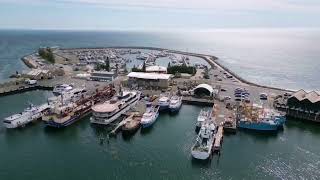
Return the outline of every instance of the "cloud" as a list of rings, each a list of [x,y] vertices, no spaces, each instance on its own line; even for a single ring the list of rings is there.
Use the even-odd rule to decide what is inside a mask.
[[[138,9],[151,8],[164,9],[173,10],[171,9],[180,10],[200,10],[208,11],[212,10],[219,11],[287,11],[310,12],[320,12],[320,1],[314,0],[133,0],[68,0],[0,0],[0,2],[13,3],[46,3],[69,4],[92,5],[104,7],[115,8],[140,8]]]

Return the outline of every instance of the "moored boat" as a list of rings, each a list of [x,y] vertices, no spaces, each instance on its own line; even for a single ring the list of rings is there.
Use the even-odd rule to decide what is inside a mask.
[[[66,127],[72,124],[86,116],[90,114],[92,105],[94,104],[94,101],[93,101],[89,99],[85,99],[87,100],[82,100],[81,103],[71,102],[67,104],[61,104],[57,103],[49,112],[49,113],[44,116],[42,120],[44,121],[47,126],[58,128]]]
[[[54,95],[59,95],[63,93],[71,91],[73,88],[73,86],[66,84],[58,84],[54,87],[53,92]]]
[[[276,117],[273,112],[266,109],[261,106],[254,104],[251,106],[245,106],[244,109],[244,116],[238,121],[238,125],[236,125],[240,128],[253,130],[260,131],[277,131],[282,124],[284,123],[282,119],[279,119],[279,121],[276,120]]]
[[[142,116],[138,114],[134,114],[130,116],[129,116],[127,121],[126,122],[122,127],[122,132],[125,134],[130,134],[135,132],[140,128],[140,124],[142,117]]]
[[[111,123],[117,119],[123,114],[127,112],[131,107],[135,106],[138,101],[139,101],[141,92],[136,91],[123,91],[125,92],[121,92],[116,96],[110,100],[106,101],[103,103],[95,105],[92,108],[93,112],[93,116],[90,119],[91,123],[105,125],[107,125]]]
[[[170,98],[168,94],[161,94],[158,101],[159,109],[161,111],[167,110],[169,107],[170,102]]]
[[[177,96],[175,95],[170,98],[169,108],[171,112],[178,112],[180,109],[182,105],[182,98],[181,96]]]
[[[205,121],[209,118],[210,112],[211,111],[202,109],[199,114],[197,119],[196,126],[196,131],[198,131],[202,126]]]
[[[141,120],[141,124],[143,128],[145,128],[149,127],[153,125],[157,119],[159,115],[159,106],[151,106],[147,108],[145,113],[143,115]]]
[[[212,153],[212,150],[215,137],[216,129],[213,123],[211,123],[205,122],[207,123],[203,124],[199,132],[196,142],[191,149],[191,153],[193,158],[201,160],[205,160],[209,158]]]
[[[48,109],[49,109],[50,105],[46,104],[44,104],[40,106],[35,106],[32,104],[30,104],[28,108],[26,108],[23,112],[16,114],[10,116],[5,118],[3,122],[6,128],[13,128],[22,127],[31,122],[37,120],[41,118],[44,112]]]

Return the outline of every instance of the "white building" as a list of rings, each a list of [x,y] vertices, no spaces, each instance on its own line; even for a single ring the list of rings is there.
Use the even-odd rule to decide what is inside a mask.
[[[136,86],[143,87],[162,88],[167,88],[171,79],[172,75],[170,74],[149,73],[140,72],[132,72],[127,75],[128,79],[128,83],[129,87]]]
[[[95,71],[91,73],[90,80],[97,81],[113,81],[116,76],[114,72],[102,71]]]
[[[154,65],[155,66],[150,66],[146,67],[146,72],[151,73],[167,73],[167,68],[166,67]]]

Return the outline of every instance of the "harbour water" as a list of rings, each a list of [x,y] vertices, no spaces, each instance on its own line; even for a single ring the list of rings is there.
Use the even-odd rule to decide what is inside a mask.
[[[194,130],[196,119],[202,107],[184,105],[178,115],[161,114],[151,130],[147,131],[139,131],[133,136],[125,139],[120,132],[116,138],[110,138],[109,143],[100,144],[100,136],[106,137],[108,129],[100,128],[90,125],[88,117],[65,129],[55,129],[45,128],[42,122],[27,126],[25,129],[7,130],[0,124],[0,179],[19,179],[112,179],[317,179],[320,175],[320,148],[317,144],[320,134],[320,127],[312,124],[289,120],[283,131],[277,134],[258,134],[241,131],[234,135],[225,136],[221,156],[215,155],[211,162],[205,163],[192,160],[190,150],[196,138],[196,134]],[[12,113],[21,111],[25,106],[25,102],[32,100],[35,104],[45,102],[45,98],[50,96],[50,92],[38,91],[19,94],[0,98],[0,119]]]
[[[119,133],[116,139],[111,138],[109,143],[100,144],[100,136],[106,137],[108,129],[91,126],[88,117],[66,129],[59,130],[47,128],[41,122],[28,126],[24,129],[6,130],[0,122],[0,179],[143,179],[318,179],[320,175],[320,147],[318,143],[320,136],[320,127],[316,124],[288,120],[283,131],[277,134],[260,134],[241,131],[236,135],[225,136],[221,156],[216,156],[208,163],[202,163],[191,159],[190,150],[196,137],[194,130],[196,119],[202,107],[184,105],[178,115],[161,114],[153,128],[148,131],[139,131],[130,138],[124,138]],[[320,81],[319,77],[320,57],[318,43],[320,39],[320,31],[314,30],[303,31],[299,30],[283,30],[267,32],[262,30],[248,31],[223,31],[192,33],[103,32],[5,31],[0,31],[0,82],[6,80],[11,73],[27,69],[20,59],[24,55],[30,53],[41,46],[80,47],[113,46],[151,46],[169,48],[193,52],[208,53],[220,57],[220,61],[248,80],[262,84],[295,89],[302,88],[319,90]],[[29,101],[35,104],[44,103],[51,94],[46,91],[35,91],[0,98],[0,119],[23,110]]]

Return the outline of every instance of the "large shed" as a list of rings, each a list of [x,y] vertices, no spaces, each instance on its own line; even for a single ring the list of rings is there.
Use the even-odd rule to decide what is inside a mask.
[[[212,86],[208,84],[200,84],[193,89],[195,90],[193,90],[195,95],[198,96],[213,96],[215,91],[214,90]]]
[[[135,86],[142,87],[162,88],[168,88],[169,84],[169,82],[171,79],[172,75],[170,74],[149,73],[139,72],[131,72],[127,75],[128,77],[128,85],[131,87]]]

